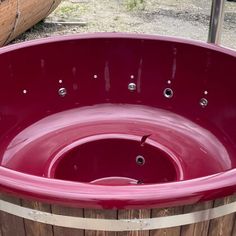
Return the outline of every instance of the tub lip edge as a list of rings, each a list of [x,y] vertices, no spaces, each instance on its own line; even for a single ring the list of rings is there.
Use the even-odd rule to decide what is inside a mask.
[[[119,32],[96,32],[92,33],[85,33],[65,35],[60,35],[43,38],[36,39],[9,45],[0,48],[0,55],[9,52],[20,49],[22,49],[34,46],[38,46],[44,44],[57,43],[65,41],[81,40],[92,39],[113,39],[120,38],[118,39],[150,40],[156,40],[166,42],[185,44],[187,45],[199,47],[211,50],[222,53],[227,54],[231,56],[236,57],[236,49],[227,47],[222,45],[211,44],[204,41],[194,39],[190,39],[182,37],[173,36],[169,36],[154,34],[135,33]]]
[[[236,183],[235,179],[236,173],[236,168],[234,169],[216,174],[189,180],[160,184],[156,184],[132,186],[106,186],[75,182],[44,178],[14,171],[0,166],[0,192],[14,194],[31,199],[63,205],[98,209],[141,209],[165,207],[170,207],[196,203],[200,201],[207,201],[230,195],[236,192]]]

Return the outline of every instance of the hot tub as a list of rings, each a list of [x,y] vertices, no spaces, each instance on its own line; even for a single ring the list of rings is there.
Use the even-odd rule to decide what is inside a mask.
[[[236,205],[234,193],[236,189],[236,104],[235,83],[236,52],[209,44],[166,37],[142,35],[101,33],[97,34],[52,38],[5,47],[0,50],[1,83],[0,104],[0,147],[1,235],[95,235],[106,234],[169,235],[173,236],[194,235],[236,235],[235,215]]]

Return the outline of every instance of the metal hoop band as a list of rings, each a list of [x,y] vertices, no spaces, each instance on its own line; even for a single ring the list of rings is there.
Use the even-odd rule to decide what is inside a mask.
[[[236,202],[217,207],[191,213],[178,215],[143,219],[98,219],[88,218],[74,217],[62,215],[58,215],[23,207],[1,200],[0,201],[0,210],[6,213],[8,213],[19,217],[37,222],[58,226],[79,229],[102,231],[126,231],[149,230],[160,229],[172,227],[176,227],[191,224],[198,223],[204,221],[210,220],[230,214],[236,212]]]

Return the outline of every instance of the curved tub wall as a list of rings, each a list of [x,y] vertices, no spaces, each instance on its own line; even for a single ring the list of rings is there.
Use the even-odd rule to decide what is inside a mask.
[[[236,64],[236,53],[229,50],[201,43],[194,43],[182,40],[149,36],[114,34],[98,34],[44,40],[1,49],[0,56],[2,90],[0,94],[1,107],[0,140],[0,153],[1,157],[0,178],[1,191],[9,192],[40,201],[45,201],[86,208],[107,208],[111,209],[167,207],[192,204],[205,200],[210,200],[233,194],[236,188],[235,181],[235,126],[234,71]],[[81,151],[85,156],[91,156],[91,176],[76,175],[78,164],[82,159],[77,157]],[[97,164],[91,149],[110,157],[114,152],[114,162],[106,163],[106,158],[101,160],[99,172],[95,172]],[[159,168],[159,177],[155,179],[147,175],[155,172],[155,159],[156,151],[167,168]],[[135,154],[132,160],[127,157],[130,150],[128,146],[132,146]],[[138,156],[144,156],[145,165],[139,165]],[[123,156],[118,155],[121,149],[127,150]],[[114,168],[115,176],[111,176],[110,165]],[[88,161],[85,157],[82,165],[87,166]],[[150,158],[146,158],[146,153],[150,153]],[[123,174],[124,166],[129,166]],[[131,145],[126,146],[124,139]]]
[[[214,140],[213,134],[220,143],[214,141],[219,148],[218,153],[214,153],[215,158],[223,160],[214,173],[233,168],[235,164],[235,139],[234,120],[235,116],[234,81],[233,72],[236,62],[235,57],[206,48],[175,42],[149,40],[124,38],[92,39],[68,40],[64,42],[51,43],[15,50],[1,55],[0,62],[2,66],[2,77],[4,81],[3,90],[0,96],[2,103],[2,136],[4,140],[1,144],[1,152],[5,152],[7,146],[12,152],[12,146],[21,139],[28,138],[21,131],[28,133],[23,129],[36,121],[54,113],[74,108],[106,103],[127,103],[141,105],[137,110],[146,109],[143,105],[165,109],[192,120],[193,124],[188,123],[193,131],[195,124],[207,129],[211,134],[205,134],[200,137],[212,135],[208,140]],[[168,99],[163,95],[163,91],[170,87],[173,91],[173,97]],[[133,81],[137,87],[136,92],[130,92],[128,86]],[[58,93],[61,88],[65,88],[67,92],[66,96],[62,97]],[[208,102],[207,107],[203,107],[199,104],[204,97]],[[9,159],[9,155],[4,154],[2,162],[5,166]],[[36,126],[28,132],[37,132],[37,128],[42,129]],[[222,86],[222,79],[227,86]],[[205,138],[206,147],[210,148]],[[15,133],[20,133],[14,139]],[[150,135],[147,131],[143,135]],[[211,149],[217,149],[213,145]],[[178,128],[184,130],[183,126]]]
[[[30,28],[37,23],[42,20],[50,14],[59,4],[62,0],[4,0],[0,2],[0,23],[1,27],[0,38],[0,46],[7,44],[22,33]]]

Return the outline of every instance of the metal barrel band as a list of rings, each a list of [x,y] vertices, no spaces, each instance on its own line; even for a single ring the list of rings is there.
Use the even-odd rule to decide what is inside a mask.
[[[85,218],[68,216],[62,215],[58,215],[50,213],[24,207],[1,200],[0,201],[0,211],[7,213],[26,219],[41,223],[57,226],[69,228],[89,230],[104,231],[127,231],[148,230],[152,230],[159,229],[182,226],[186,225],[193,224],[214,219],[220,217],[236,212],[236,202],[231,203],[217,207],[185,214],[181,214],[177,215],[143,219],[103,219]]]

